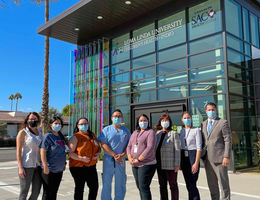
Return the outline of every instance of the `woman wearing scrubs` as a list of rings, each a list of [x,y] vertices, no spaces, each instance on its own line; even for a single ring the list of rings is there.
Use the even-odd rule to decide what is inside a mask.
[[[136,129],[131,136],[130,140],[127,147],[127,151],[128,159],[131,165],[132,165],[132,169],[136,184],[140,194],[141,200],[151,200],[152,198],[150,189],[150,185],[156,169],[156,160],[155,155],[156,139],[154,131],[149,127],[149,119],[144,113],[138,117],[136,124]]]

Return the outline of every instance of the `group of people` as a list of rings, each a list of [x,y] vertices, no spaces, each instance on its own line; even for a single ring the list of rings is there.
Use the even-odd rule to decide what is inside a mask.
[[[134,178],[142,200],[152,200],[150,187],[155,171],[157,171],[161,200],[168,200],[168,194],[167,185],[170,184],[171,200],[179,200],[179,193],[177,179],[178,172],[181,168],[185,180],[189,200],[200,200],[200,195],[196,184],[199,176],[200,162],[201,157],[204,162],[211,199],[220,200],[219,183],[222,191],[221,199],[230,199],[230,190],[227,169],[229,162],[231,147],[231,134],[227,121],[217,117],[217,106],[213,103],[208,103],[205,108],[209,119],[204,121],[201,128],[193,128],[191,115],[187,112],[182,113],[182,129],[180,133],[172,129],[172,120],[167,113],[161,116],[155,128],[150,127],[149,117],[142,113],[137,119],[135,130],[131,135],[129,130],[122,125],[123,115],[120,110],[114,110],[111,117],[112,125],[104,127],[98,138],[89,128],[88,118],[79,118],[74,129],[74,134],[67,144],[61,130],[63,123],[62,118],[54,117],[49,123],[50,131],[43,135],[37,127],[40,123],[40,117],[34,111],[27,116],[17,137],[17,156],[21,190],[19,200],[26,199],[30,185],[32,184],[32,192],[29,199],[33,200],[38,198],[42,184],[43,186],[43,200],[52,200],[57,198],[57,193],[66,165],[66,153],[69,157],[69,168],[75,184],[74,200],[83,200],[85,182],[89,188],[88,200],[96,200],[99,186],[96,165],[102,147],[104,151],[103,164],[101,200],[111,200],[112,180],[115,176],[115,200],[123,200],[126,193],[126,184],[125,161],[126,156],[131,165]]]

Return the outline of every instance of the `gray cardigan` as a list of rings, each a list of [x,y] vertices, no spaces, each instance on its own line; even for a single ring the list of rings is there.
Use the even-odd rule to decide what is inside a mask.
[[[179,134],[175,131],[172,130],[167,133],[166,134],[163,141],[160,151],[161,157],[161,168],[165,170],[174,170],[175,165],[176,166],[180,166],[180,139]],[[157,132],[156,137],[157,141],[156,145],[156,149],[158,147],[162,133],[161,129],[160,131]]]

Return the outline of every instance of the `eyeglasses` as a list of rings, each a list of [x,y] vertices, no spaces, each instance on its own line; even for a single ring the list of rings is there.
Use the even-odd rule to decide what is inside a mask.
[[[123,116],[119,115],[114,115],[111,117],[120,118]]]

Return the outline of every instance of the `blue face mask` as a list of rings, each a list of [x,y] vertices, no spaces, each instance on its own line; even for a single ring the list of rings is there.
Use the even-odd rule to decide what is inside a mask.
[[[60,131],[61,129],[61,125],[59,124],[55,124],[52,126],[52,130],[56,132]]]
[[[189,118],[185,119],[183,119],[183,123],[187,126],[191,125],[192,120]]]
[[[214,119],[216,118],[216,112],[214,111],[208,111],[207,114],[209,118]]]
[[[88,125],[79,125],[79,130],[83,132],[87,132],[88,128]]]
[[[146,129],[148,126],[148,122],[142,121],[143,122],[139,122],[139,127],[142,129]]]
[[[113,120],[113,124],[118,125],[121,123],[121,118],[117,118],[113,117],[112,122]]]

